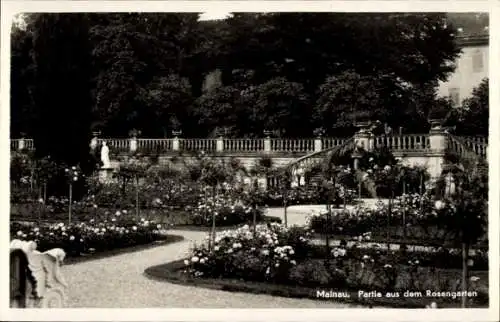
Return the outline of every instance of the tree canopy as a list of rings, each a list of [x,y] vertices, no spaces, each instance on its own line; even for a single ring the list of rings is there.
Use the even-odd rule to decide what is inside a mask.
[[[25,18],[25,28],[14,26],[12,30],[12,119],[11,136],[18,136],[23,132],[30,136],[36,136],[32,126],[51,119],[50,126],[57,129],[59,139],[63,133],[89,132],[98,128],[104,136],[126,137],[131,129],[140,130],[143,135],[153,137],[170,136],[173,129],[181,129],[186,136],[211,136],[220,128],[230,129],[231,136],[262,136],[263,130],[270,130],[287,137],[312,136],[315,128],[323,126],[328,136],[346,136],[352,134],[354,121],[369,117],[388,123],[393,128],[403,127],[409,131],[426,127],[428,107],[441,102],[436,97],[435,86],[439,80],[445,80],[455,67],[453,63],[460,51],[455,42],[456,30],[443,13],[238,13],[225,20],[213,21],[199,21],[199,15],[188,13],[75,13],[71,14],[28,14]],[[54,114],[46,113],[49,102],[57,101]],[[203,86],[208,76],[215,80],[208,90]],[[63,116],[72,116],[74,121],[66,120]],[[88,115],[76,111],[92,111]]]

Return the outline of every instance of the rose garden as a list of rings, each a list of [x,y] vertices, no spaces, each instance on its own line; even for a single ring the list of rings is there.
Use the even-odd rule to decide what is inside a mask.
[[[78,167],[58,164],[48,159],[36,160],[26,151],[13,153],[11,167],[11,239],[34,241],[41,252],[60,247],[67,254],[66,262],[77,268],[85,262],[180,242],[185,232],[195,232],[199,239],[188,252],[173,261],[147,267],[143,277],[161,281],[156,287],[169,287],[170,283],[230,291],[298,298],[325,299],[320,290],[331,290],[344,295],[333,300],[350,305],[393,307],[482,307],[488,305],[487,171],[486,162],[473,153],[455,153],[449,148],[444,158],[440,177],[432,177],[424,167],[402,164],[386,146],[365,151],[356,137],[324,153],[323,157],[302,166],[301,172],[308,180],[295,180],[294,165],[274,168],[268,158],[262,158],[249,170],[235,158],[224,162],[200,152],[188,162],[179,160],[166,166],[152,163],[149,158],[136,154],[128,157],[104,180],[100,175],[84,176]],[[47,195],[47,185],[55,178],[67,180],[59,196]],[[404,296],[405,292],[413,292],[422,296]]]
[[[368,13],[298,12],[234,13],[221,20],[205,20],[199,13],[33,13],[18,14],[11,28],[10,131],[10,225],[11,307],[96,307],[317,308],[321,307],[458,308],[489,307],[488,171],[489,87],[487,58],[489,14],[455,13]],[[455,80],[470,81],[469,88],[456,88]],[[484,46],[470,51],[461,49],[467,46]]]

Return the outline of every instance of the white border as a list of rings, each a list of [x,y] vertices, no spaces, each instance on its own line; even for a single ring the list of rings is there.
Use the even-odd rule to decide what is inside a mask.
[[[2,0],[1,5],[1,69],[0,148],[0,214],[2,222],[0,226],[0,273],[1,294],[0,320],[51,321],[190,321],[265,321],[269,320],[284,321],[331,321],[335,320],[384,321],[392,320],[403,321],[499,321],[499,275],[495,267],[499,267],[499,188],[500,177],[497,166],[490,166],[489,225],[490,255],[490,309],[441,309],[435,310],[367,309],[239,309],[79,309],[17,310],[9,308],[7,265],[9,238],[8,229],[9,198],[8,169],[10,145],[9,139],[10,73],[10,28],[13,15],[22,12],[118,12],[122,11],[175,12],[216,12],[297,11],[320,12],[330,11],[337,12],[372,11],[415,12],[419,11],[466,12],[490,11],[490,114],[489,165],[500,165],[498,145],[500,122],[499,112],[500,100],[499,72],[500,44],[499,38],[500,24],[500,2],[496,1],[357,1],[170,1],[13,1]]]

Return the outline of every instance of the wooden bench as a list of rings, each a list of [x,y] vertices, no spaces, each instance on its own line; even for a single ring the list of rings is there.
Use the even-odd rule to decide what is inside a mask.
[[[62,308],[65,306],[67,285],[60,271],[60,267],[65,256],[65,252],[61,249],[57,248],[44,252],[40,252],[36,250],[37,246],[35,242],[29,241],[13,240],[10,245],[10,308]]]

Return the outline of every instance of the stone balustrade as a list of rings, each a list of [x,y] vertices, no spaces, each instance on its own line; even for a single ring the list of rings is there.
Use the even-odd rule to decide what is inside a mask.
[[[15,308],[62,308],[65,306],[67,285],[63,276],[60,271],[60,267],[65,256],[64,250],[57,248],[42,252],[37,250],[37,244],[33,241],[12,240],[10,246],[10,307]]]
[[[166,138],[162,139],[144,138],[117,139],[113,138],[97,138],[94,143],[93,148],[101,146],[104,140],[113,152],[123,153],[127,152],[158,153],[173,151],[203,151],[208,153],[213,152],[254,153],[297,153],[306,154],[332,148],[341,145],[350,138],[312,138],[299,139],[277,138],[215,138],[211,139],[197,138]],[[409,134],[411,135],[388,136],[372,137],[370,139],[374,147],[386,146],[393,151],[424,151],[430,148],[429,134]],[[35,148],[33,139],[11,139],[11,151],[32,150]],[[486,144],[480,138],[464,140],[471,146],[478,150]]]
[[[393,151],[425,151],[431,149],[429,137],[430,136],[422,134],[410,134],[408,135],[396,135],[375,137],[375,147],[386,147]]]

